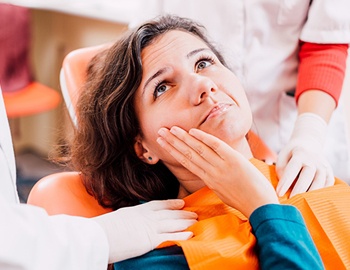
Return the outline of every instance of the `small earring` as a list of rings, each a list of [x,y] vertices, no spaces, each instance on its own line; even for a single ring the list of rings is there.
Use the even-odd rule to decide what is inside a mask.
[[[152,159],[151,155],[150,157],[149,155],[148,160],[151,161]]]

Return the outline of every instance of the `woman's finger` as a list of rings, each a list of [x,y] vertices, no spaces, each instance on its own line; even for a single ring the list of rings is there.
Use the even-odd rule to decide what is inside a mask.
[[[212,169],[212,165],[189,146],[187,145],[173,134],[169,132],[169,130],[162,128],[159,132],[160,137],[157,140],[158,143],[183,166],[193,173],[201,178],[205,177],[208,171]]]
[[[196,152],[202,159],[207,161],[207,162],[211,163],[217,154],[209,147],[206,145],[200,140],[190,135],[189,133],[182,129],[178,127],[175,126],[170,129],[171,133],[186,144],[187,146],[191,148],[191,150]]]
[[[218,138],[210,134],[209,134],[197,129],[190,129],[189,134],[196,138],[198,140],[202,142],[213,150],[217,155],[221,157],[222,160],[227,160],[231,158],[236,152],[228,145],[224,142]]]

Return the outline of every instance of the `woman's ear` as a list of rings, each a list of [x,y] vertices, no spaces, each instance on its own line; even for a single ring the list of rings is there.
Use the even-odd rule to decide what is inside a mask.
[[[142,139],[140,135],[139,135],[135,138],[134,149],[136,154],[139,159],[148,164],[156,164],[159,160],[159,158],[151,153],[151,151],[149,151],[147,146],[144,144]]]

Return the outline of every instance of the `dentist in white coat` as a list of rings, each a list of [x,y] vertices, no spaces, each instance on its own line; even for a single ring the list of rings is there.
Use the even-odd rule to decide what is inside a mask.
[[[92,270],[107,269],[107,264],[143,254],[153,249],[162,242],[168,240],[185,240],[192,236],[191,232],[181,232],[196,221],[196,214],[184,211],[168,211],[181,209],[184,204],[182,200],[155,201],[133,207],[129,207],[91,219],[63,215],[49,216],[42,208],[24,204],[19,204],[16,188],[16,175],[15,162],[12,142],[1,90],[0,87],[0,269],[23,270],[64,270],[90,269]],[[166,231],[163,222],[175,225],[171,230]]]
[[[333,184],[333,175],[350,183],[350,144],[346,129],[342,98],[339,99],[343,80],[348,46],[350,42],[350,0],[344,0],[232,0],[221,0],[217,1],[207,0],[161,0],[153,1],[154,5],[148,8],[149,13],[145,12],[142,19],[163,13],[170,13],[194,19],[205,26],[209,34],[223,52],[232,69],[243,81],[253,112],[255,132],[266,142],[268,146],[279,154],[277,162],[277,171],[280,177],[280,184],[277,190],[281,196],[299,175],[298,187],[294,186],[294,194]],[[302,79],[306,91],[301,93],[297,100],[292,96]],[[327,68],[331,67],[332,73],[314,71],[323,65]],[[307,62],[310,55],[316,56],[316,62]],[[301,68],[299,58],[306,64]],[[297,72],[299,68],[304,70],[303,74]],[[325,48],[333,53],[322,52]],[[321,44],[332,45],[328,47],[320,46]],[[301,55],[301,45],[305,49]]]

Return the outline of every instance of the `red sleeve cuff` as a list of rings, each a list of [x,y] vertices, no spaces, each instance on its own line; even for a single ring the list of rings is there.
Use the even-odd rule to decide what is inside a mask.
[[[295,97],[297,102],[302,93],[308,90],[312,90],[317,89],[325,92],[332,96],[337,104],[340,96],[344,79],[346,66],[346,62],[349,44],[318,44],[305,42],[301,42],[301,46],[299,54],[300,62]]]

